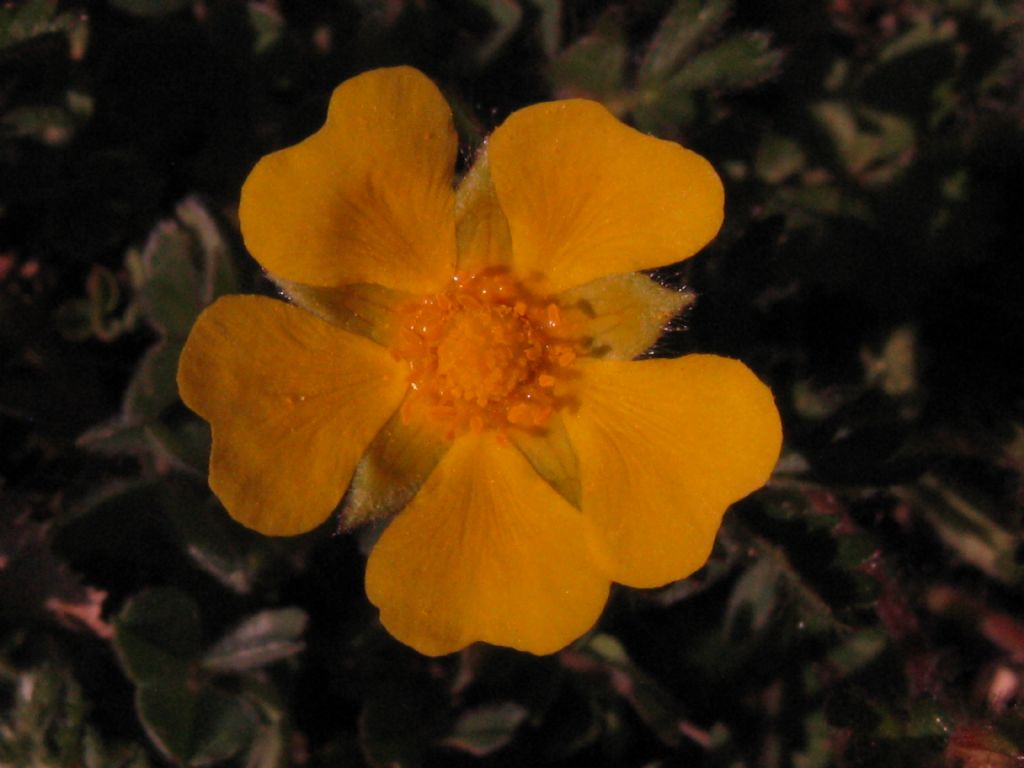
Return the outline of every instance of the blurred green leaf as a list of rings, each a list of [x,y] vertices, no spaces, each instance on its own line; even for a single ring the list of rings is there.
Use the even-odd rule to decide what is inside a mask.
[[[198,499],[191,496],[180,498],[178,494],[166,494],[163,511],[173,523],[182,541],[182,546],[196,564],[230,590],[242,594],[251,592],[256,578],[267,565],[269,544],[267,539],[242,528],[223,513],[219,505],[209,503],[208,498]]]
[[[597,633],[589,637],[581,651],[602,662],[610,676],[609,681],[613,690],[629,703],[637,714],[663,743],[670,746],[678,746],[682,737],[682,718],[680,705],[673,695],[634,663],[619,640],[609,634]]]
[[[211,688],[192,689],[179,683],[168,681],[140,687],[136,692],[137,711],[148,735],[155,745],[170,759],[191,766],[202,766],[214,764],[235,755],[250,742],[255,732],[255,714],[242,700]]]
[[[690,123],[697,114],[697,94],[707,91],[722,91],[749,87],[775,75],[782,57],[780,52],[772,48],[767,37],[757,32],[731,37],[694,57],[665,79],[639,83],[635,94],[633,114],[638,126],[643,130],[664,135],[673,135],[679,126]]]
[[[519,0],[472,0],[473,4],[485,11],[492,21],[494,26],[492,31],[486,40],[477,48],[477,58],[480,63],[486,63],[490,61],[518,29],[523,16],[523,11]]]
[[[259,668],[299,653],[305,648],[302,639],[308,620],[307,614],[298,608],[285,608],[264,611],[250,617],[224,636],[203,655],[202,662],[204,668],[214,673],[236,672]]]
[[[785,214],[787,226],[793,229],[799,229],[811,226],[823,226],[830,223],[832,219],[849,219],[868,222],[872,220],[873,214],[865,200],[833,184],[811,184],[799,187],[781,187],[770,197],[766,206],[766,214]]]
[[[841,643],[830,650],[827,657],[829,665],[841,676],[848,676],[865,667],[876,659],[885,649],[889,640],[888,636],[882,629],[875,627],[871,627],[858,631],[846,638]]]
[[[0,49],[6,48],[40,35],[67,30],[70,17],[64,16],[55,17],[58,5],[57,0],[24,0],[24,2],[4,5],[0,10]]]
[[[898,491],[914,510],[923,514],[939,535],[944,543],[966,561],[998,581],[1008,584],[1020,584],[1023,572],[1015,557],[1021,543],[1021,538],[1007,530],[956,487],[933,473],[928,473],[916,485],[904,487]]]
[[[770,40],[765,34],[753,32],[731,36],[715,46],[697,55],[665,81],[667,97],[684,92],[707,88],[722,89],[744,88],[768,79],[775,75],[782,60],[781,52],[771,47]]]
[[[955,81],[958,60],[962,57],[963,49],[958,50],[956,23],[952,19],[924,14],[917,18],[911,26],[888,42],[871,62],[858,89],[865,102],[886,111],[897,112],[922,124],[934,124],[956,108]]]
[[[150,235],[142,252],[128,250],[124,265],[137,296],[120,318],[103,320],[110,328],[101,339],[129,326],[139,311],[162,337],[142,356],[124,394],[121,416],[85,432],[78,440],[81,446],[100,453],[148,455],[164,466],[171,465],[206,474],[210,441],[209,428],[196,418],[167,413],[178,401],[176,371],[182,345],[200,311],[221,294],[237,291],[237,277],[228,245],[215,220],[197,199],[189,196],[176,207],[177,219],[160,222]],[[87,285],[93,306],[110,307],[109,292],[119,287],[109,270],[99,270]],[[65,325],[74,334],[74,308],[66,310]]]
[[[728,17],[732,8],[732,0],[711,0],[705,3],[698,0],[677,0],[663,19],[647,47],[647,51],[638,69],[638,78],[642,84],[664,80],[693,56],[708,36],[717,32]]]
[[[562,0],[530,0],[532,5],[538,9],[540,17],[538,25],[541,47],[548,61],[553,60],[560,46],[562,14]]]
[[[284,19],[273,3],[259,0],[250,0],[247,5],[248,16],[250,25],[254,33],[253,48],[253,54],[258,55],[270,50],[280,39],[285,27]]]
[[[123,415],[125,420],[131,422],[145,422],[159,418],[165,409],[177,401],[176,371],[182,345],[175,341],[161,340],[149,348],[139,362],[126,390],[123,405]]]
[[[913,145],[915,138],[914,128],[905,118],[868,109],[855,110],[845,102],[830,100],[816,103],[811,110],[831,137],[847,171],[862,182],[875,184],[890,181],[903,167],[905,154]]]
[[[158,460],[201,476],[206,474],[208,470],[211,441],[211,432],[207,423],[195,417],[187,415],[172,421],[160,420],[150,422],[145,428],[145,433],[148,447]]]
[[[4,113],[0,122],[10,135],[21,138],[28,138],[46,145],[55,147],[67,144],[73,135],[76,122],[73,115],[60,106],[26,106],[12,109]]]
[[[177,12],[191,5],[192,0],[110,0],[111,5],[119,10],[132,15],[144,17],[159,17]]]
[[[115,620],[114,644],[127,675],[136,683],[136,711],[151,740],[170,759],[192,766],[208,765],[230,757],[249,745],[257,733],[261,718],[246,696],[223,691],[212,684],[207,672],[229,673],[250,670],[294,651],[288,644],[306,615],[289,609],[260,613],[221,640],[207,656],[201,656],[201,630],[198,607],[190,596],[172,587],[150,589],[132,598]],[[213,660],[213,670],[203,666],[207,658]]]
[[[476,757],[484,757],[501,749],[511,741],[519,727],[526,719],[529,714],[525,707],[513,702],[505,702],[464,711],[456,720],[450,734],[439,743],[449,748],[468,753]]]
[[[218,296],[237,291],[237,281],[227,245],[216,223],[203,206],[194,198],[187,198],[176,207],[177,220],[168,220],[160,223],[151,234],[141,254],[141,281],[139,297],[143,312],[149,322],[164,335],[172,339],[184,340],[200,311]]]
[[[774,133],[767,133],[761,140],[758,146],[755,162],[755,170],[758,176],[767,184],[778,184],[803,170],[807,162],[806,157],[798,142],[790,138]]]
[[[145,318],[165,336],[184,340],[203,305],[201,300],[202,288],[201,277],[193,261],[194,234],[172,221],[166,221],[161,223],[151,235],[142,253],[144,281],[140,291],[140,301]]]
[[[265,725],[260,727],[253,739],[245,761],[246,768],[284,768],[290,764],[287,736],[279,727]]]
[[[87,721],[90,706],[70,668],[51,661],[37,667],[19,669],[0,657],[0,692],[8,706],[0,716],[0,765],[48,768],[148,768],[149,764],[145,751],[140,746],[106,743]]]
[[[579,39],[562,51],[551,64],[549,71],[555,92],[562,98],[583,97],[599,100],[615,112],[622,113],[621,94],[625,86],[626,65],[628,58],[628,51],[617,24],[612,20],[599,25],[595,31]]]
[[[127,424],[119,416],[113,419],[95,426],[80,435],[75,443],[81,448],[99,454],[111,456],[122,455],[140,455],[150,451],[151,445],[146,426]]]
[[[131,599],[114,621],[114,646],[128,676],[137,684],[185,685],[199,656],[201,637],[198,607],[193,599],[179,590],[167,587],[148,590]]]
[[[239,289],[237,275],[230,249],[220,227],[208,210],[196,197],[190,196],[181,201],[175,209],[176,216],[197,237],[200,251],[196,259],[200,269],[201,282],[200,301],[204,307],[221,295],[237,293]]]
[[[725,630],[728,636],[735,637],[742,631],[757,632],[764,629],[772,615],[777,610],[780,594],[782,574],[778,564],[774,558],[765,556],[758,559],[747,569],[735,584],[726,606],[725,621]]]

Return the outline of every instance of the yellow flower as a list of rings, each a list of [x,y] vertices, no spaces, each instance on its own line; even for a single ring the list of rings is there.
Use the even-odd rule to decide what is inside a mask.
[[[456,190],[452,182],[458,144],[450,110],[435,85],[411,68],[365,72],[335,89],[324,127],[305,141],[261,159],[242,188],[239,217],[246,246],[294,303],[253,296],[224,297],[201,314],[182,353],[177,381],[185,403],[213,425],[210,485],[234,519],[267,535],[299,534],[320,525],[343,500],[342,522],[348,527],[397,511],[370,554],[365,585],[385,627],[398,639],[426,654],[445,654],[479,640],[538,653],[554,652],[587,631],[600,616],[611,582],[651,588],[688,575],[705,563],[726,507],[765,483],[780,451],[781,427],[771,393],[745,366],[733,360],[705,355],[637,361],[684,300],[637,272],[692,256],[718,232],[724,212],[722,183],[705,159],[675,144],[646,136],[622,124],[597,103],[577,99],[540,104],[517,111],[499,127]]]

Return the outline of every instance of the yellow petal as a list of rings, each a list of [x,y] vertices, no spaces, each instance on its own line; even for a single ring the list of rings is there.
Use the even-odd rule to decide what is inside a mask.
[[[456,190],[455,210],[458,251],[458,270],[468,272],[477,272],[488,267],[505,266],[511,263],[511,242],[507,222],[501,209],[492,183],[486,150],[481,150],[473,165]]]
[[[383,348],[362,337],[352,335],[283,302],[255,296],[233,296],[220,299],[202,313],[192,330],[179,361],[178,386],[184,403],[212,424],[213,443],[210,464],[210,485],[234,519],[245,525],[268,535],[289,535],[308,531],[324,521],[339,502],[362,452],[398,405],[406,389],[404,370]]]
[[[633,273],[601,278],[558,295],[558,302],[567,321],[575,324],[577,336],[583,339],[591,356],[607,359],[630,360],[645,352],[659,339],[669,321],[693,301],[693,293],[665,288],[643,274]]]
[[[516,448],[491,433],[462,437],[455,442],[408,508],[393,520],[376,545],[368,562],[366,584],[369,600],[379,607],[382,624],[398,639],[427,655],[450,653],[478,640],[540,654],[556,651],[586,632],[596,621],[606,600],[609,584],[589,558],[585,519],[537,475]]]
[[[493,181],[511,232],[515,268],[520,275],[545,275],[551,292],[560,292],[603,276],[662,266],[690,257],[715,236],[723,219],[724,192],[718,176],[705,159],[679,145],[647,136],[619,122],[609,111],[595,101],[569,100],[533,105],[515,113],[492,135],[488,150]]]
[[[419,72],[407,67],[371,71],[346,81],[334,91],[324,127],[299,144],[263,157],[251,172],[242,189],[239,213],[245,245],[266,270],[289,281],[315,286],[373,283],[416,293],[430,293],[448,281],[455,266],[454,197],[451,183],[457,145],[450,109],[436,87]]]
[[[692,355],[677,359],[627,362],[591,360],[580,361],[580,408],[563,417],[580,462],[583,511],[601,533],[595,544],[613,580],[635,587],[654,587],[686,576],[705,564],[726,507],[766,483],[778,457],[781,445],[781,423],[771,392],[742,362],[709,355]]]

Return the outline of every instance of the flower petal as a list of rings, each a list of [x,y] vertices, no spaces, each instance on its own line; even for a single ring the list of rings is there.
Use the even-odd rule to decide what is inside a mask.
[[[362,452],[398,405],[407,387],[402,367],[383,348],[362,337],[350,334],[283,302],[255,296],[233,296],[220,299],[202,313],[192,330],[179,361],[178,386],[184,403],[212,424],[213,444],[210,465],[210,485],[232,516],[240,523],[267,535],[289,535],[308,531],[323,522],[339,502]]]
[[[727,506],[765,484],[780,453],[782,425],[770,390],[739,361],[708,355],[692,355],[673,360],[621,361],[580,361],[580,408],[564,418],[578,457],[581,475],[583,511],[601,533],[595,542],[614,581],[637,587],[653,587],[687,576],[705,563]]]
[[[669,321],[693,301],[693,293],[665,288],[643,274],[632,273],[601,278],[558,295],[558,301],[568,322],[578,324],[577,336],[586,340],[589,355],[606,359],[630,360],[647,351],[660,337]]]
[[[299,144],[263,157],[251,172],[242,189],[239,213],[245,245],[266,270],[289,281],[315,286],[371,283],[422,294],[436,290],[450,278],[455,266],[454,195],[451,184],[457,145],[450,109],[435,85],[415,69],[403,67],[371,71],[346,81],[334,91],[324,127]]]
[[[585,519],[542,480],[515,447],[491,433],[463,436],[454,443],[409,507],[393,520],[374,548],[367,566],[366,583],[369,599],[380,608],[382,624],[398,639],[425,654],[440,655],[457,650],[476,640],[541,654],[556,651],[587,631],[596,622],[607,597],[609,582],[589,559]]]
[[[705,159],[679,145],[647,136],[621,123],[602,105],[581,99],[537,104],[514,113],[492,135],[488,149],[494,186],[510,227],[516,271],[523,276],[546,275],[551,292],[559,292],[610,274],[626,273],[670,264],[693,255],[716,235],[723,219],[724,193],[718,176]]]

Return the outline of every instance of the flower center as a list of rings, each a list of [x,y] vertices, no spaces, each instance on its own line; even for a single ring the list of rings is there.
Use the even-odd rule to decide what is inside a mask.
[[[556,301],[538,298],[505,270],[492,270],[477,274],[457,274],[448,290],[412,302],[397,309],[398,328],[391,351],[409,364],[410,393],[403,406],[403,417],[408,418],[411,409],[423,404],[431,416],[442,425],[449,439],[468,430],[504,429],[511,425],[535,429],[544,429],[554,412],[568,401],[566,387],[577,352],[577,343],[571,338]]]

